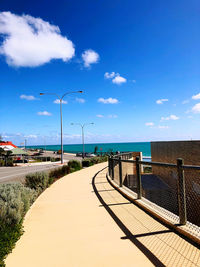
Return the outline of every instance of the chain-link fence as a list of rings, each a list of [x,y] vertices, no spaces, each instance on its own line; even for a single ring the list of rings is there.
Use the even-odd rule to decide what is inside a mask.
[[[194,228],[200,232],[196,226],[200,226],[200,166],[194,166],[184,165],[182,159],[177,159],[177,164],[141,161],[141,158],[128,153],[109,158],[109,172],[110,176],[120,187],[124,186],[136,193],[138,199],[142,198],[147,201],[149,206],[151,206],[155,209],[156,206],[160,208],[165,215],[173,217],[174,223],[179,223],[183,225],[189,225],[190,229]]]

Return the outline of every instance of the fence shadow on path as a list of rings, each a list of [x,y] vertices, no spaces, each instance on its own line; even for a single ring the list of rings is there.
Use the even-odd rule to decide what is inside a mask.
[[[125,235],[121,237],[121,241],[129,239],[134,245],[138,247],[147,258],[156,266],[183,266],[181,265],[190,266],[200,266],[200,253],[199,248],[191,244],[168,228],[156,220],[151,216],[125,198],[116,190],[112,190],[113,188],[108,182],[106,178],[106,167],[94,175],[92,182],[93,190],[100,202],[99,208],[105,208],[106,210]],[[134,263],[134,254],[133,256],[133,265]]]

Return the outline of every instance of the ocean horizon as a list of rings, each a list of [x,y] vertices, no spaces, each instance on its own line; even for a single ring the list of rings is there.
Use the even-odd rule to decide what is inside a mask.
[[[124,152],[135,151],[142,152],[144,157],[151,157],[151,147],[150,142],[125,142],[123,143],[101,143],[85,144],[84,148],[86,153],[94,153],[95,147],[99,148],[97,150],[98,153],[102,152],[103,153],[121,151],[119,152]],[[73,153],[75,154],[81,152],[83,147],[82,144],[64,144],[63,147],[64,152],[69,153]],[[60,145],[35,145],[31,146],[27,146],[27,148],[40,148],[51,151],[57,151],[60,149]]]

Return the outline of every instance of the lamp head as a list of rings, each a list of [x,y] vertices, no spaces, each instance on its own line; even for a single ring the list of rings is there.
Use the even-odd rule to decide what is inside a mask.
[[[79,93],[83,93],[83,91],[78,91]]]
[[[40,95],[44,95],[44,93],[40,93]]]

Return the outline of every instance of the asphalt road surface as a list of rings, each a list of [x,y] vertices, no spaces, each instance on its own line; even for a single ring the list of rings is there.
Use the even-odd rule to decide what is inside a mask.
[[[48,171],[54,168],[57,168],[61,166],[60,164],[56,163],[50,163],[50,164],[26,166],[8,167],[1,167],[0,170],[0,183],[12,182],[13,181],[19,181],[23,182],[25,177],[28,173],[31,173],[43,171]]]

